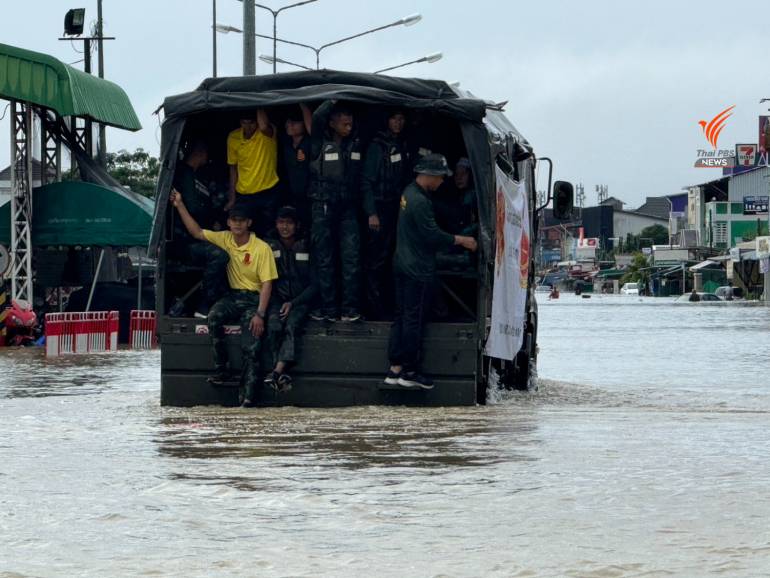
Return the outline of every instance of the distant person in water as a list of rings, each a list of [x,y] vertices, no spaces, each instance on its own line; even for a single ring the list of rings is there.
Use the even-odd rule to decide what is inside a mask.
[[[549,299],[558,299],[559,297],[559,293],[558,289],[554,286],[551,291],[549,295]]]
[[[688,301],[693,302],[697,302],[701,300],[701,299],[695,288],[694,287],[689,297]]]

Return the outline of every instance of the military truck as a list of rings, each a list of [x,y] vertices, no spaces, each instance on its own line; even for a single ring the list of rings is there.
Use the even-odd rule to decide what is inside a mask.
[[[531,257],[536,254],[538,212],[535,182],[536,158],[530,145],[503,114],[503,105],[482,100],[440,81],[326,70],[256,76],[205,79],[196,90],[166,98],[162,106],[161,161],[150,250],[157,253],[157,328],[161,352],[161,404],[175,406],[218,404],[232,407],[240,404],[238,387],[215,387],[206,381],[213,368],[213,358],[204,320],[194,318],[190,306],[178,317],[180,303],[193,303],[202,271],[169,258],[175,245],[185,241],[174,236],[175,212],[168,201],[177,162],[187,141],[204,133],[209,146],[210,167],[206,178],[212,195],[223,197],[227,184],[226,137],[237,126],[241,114],[263,106],[280,132],[287,110],[303,102],[314,108],[324,101],[342,101],[354,111],[359,137],[365,141],[376,129],[386,106],[408,110],[408,138],[422,147],[444,154],[452,165],[460,156],[470,160],[475,191],[479,249],[472,259],[453,255],[439,261],[435,303],[438,307],[427,323],[423,348],[423,370],[437,382],[433,390],[408,390],[382,382],[388,367],[387,346],[390,324],[386,322],[328,323],[309,320],[302,338],[298,364],[292,368],[293,386],[289,392],[262,391],[258,404],[320,407],[371,404],[438,406],[483,404],[497,388],[532,389],[536,363],[537,310],[534,295],[534,268]],[[496,269],[509,257],[518,261],[511,265],[519,270],[518,289],[524,293],[517,319],[494,319],[492,312]],[[485,350],[489,334],[496,327],[516,338],[521,347],[503,360],[487,356]],[[507,220],[526,223],[527,247],[506,250],[502,230]],[[505,217],[502,181],[513,186],[526,216]],[[566,216],[571,206],[571,184],[554,184],[554,208]],[[229,338],[230,360],[236,370],[240,363],[239,336],[235,327]]]

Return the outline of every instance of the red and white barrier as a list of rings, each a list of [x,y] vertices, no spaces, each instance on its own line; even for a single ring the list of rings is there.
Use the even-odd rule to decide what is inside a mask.
[[[130,314],[130,321],[129,344],[132,349],[151,349],[157,347],[156,314],[155,310],[132,310]]]
[[[118,343],[119,311],[98,312],[47,313],[46,318],[45,330],[46,340],[46,356],[58,356],[64,354],[75,354],[116,351]]]

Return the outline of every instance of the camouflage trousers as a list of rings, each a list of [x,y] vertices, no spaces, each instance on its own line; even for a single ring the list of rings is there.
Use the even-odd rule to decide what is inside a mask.
[[[360,291],[360,236],[356,208],[353,202],[333,202],[312,201],[312,218],[311,239],[313,255],[316,265],[321,299],[322,313],[335,318],[337,314],[337,289],[335,264],[339,259],[342,280],[341,301],[343,315],[359,313]]]
[[[271,305],[268,317],[267,336],[270,356],[273,366],[279,361],[289,363],[296,362],[298,337],[306,320],[309,310],[307,306],[303,305],[293,306],[285,321],[280,318],[280,305],[275,305]]]
[[[229,294],[218,300],[212,307],[208,315],[208,328],[213,347],[215,368],[219,372],[226,371],[228,363],[228,356],[224,329],[225,325],[239,323],[241,331],[242,371],[242,382],[245,389],[245,397],[253,400],[259,378],[261,338],[257,338],[253,336],[249,327],[251,320],[257,312],[259,303],[259,293],[241,290],[232,290]]]

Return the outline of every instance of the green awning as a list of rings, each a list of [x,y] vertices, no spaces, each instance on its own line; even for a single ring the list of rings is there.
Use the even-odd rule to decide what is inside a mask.
[[[621,279],[626,272],[627,271],[619,269],[604,269],[606,270],[601,270],[597,273],[596,278],[614,279]]]
[[[115,190],[90,183],[77,181],[68,181],[47,185],[33,190],[32,244],[36,246],[78,245],[85,246],[147,246],[151,229],[154,206],[151,200],[136,194]],[[0,206],[0,244],[10,245],[11,212],[10,202]]]
[[[27,102],[56,111],[61,117],[72,116],[81,117],[119,128],[135,131],[141,129],[141,125],[126,93],[116,84],[76,69],[48,55],[3,44],[0,44],[0,98]]]

